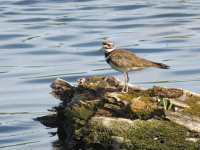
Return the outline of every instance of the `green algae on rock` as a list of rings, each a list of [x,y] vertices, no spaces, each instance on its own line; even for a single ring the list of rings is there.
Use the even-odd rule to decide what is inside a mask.
[[[144,150],[175,150],[184,149],[197,150],[199,147],[199,143],[193,143],[186,141],[185,137],[189,136],[187,129],[183,127],[172,122],[161,120],[151,119],[147,121],[141,120],[132,120],[121,118],[96,117],[95,117],[90,120],[89,125],[88,135],[86,139],[89,146],[97,144],[102,146],[99,147],[106,149],[114,148],[117,149],[124,149],[131,150],[135,149]],[[116,137],[121,140],[116,141]],[[116,143],[117,145],[119,147],[116,147]]]
[[[55,113],[51,121],[49,116],[48,119],[44,121],[45,117],[38,119],[47,126],[49,121],[49,126],[55,127],[57,124],[59,139],[65,143],[67,149],[73,150],[76,149],[87,149],[91,150],[100,149],[125,149],[130,150],[134,149],[143,150],[177,150],[181,149],[186,150],[200,150],[200,133],[200,122],[199,116],[200,112],[199,107],[199,94],[181,89],[172,89],[154,86],[153,88],[147,89],[141,87],[129,85],[129,93],[121,93],[122,86],[121,82],[112,77],[102,77],[94,76],[80,79],[77,86],[72,86],[64,80],[60,79],[55,80],[52,84],[52,94],[63,102],[57,107],[55,107]],[[164,100],[168,101],[170,106],[168,110],[163,104]],[[188,118],[196,118],[196,120],[189,119]],[[188,119],[191,123],[187,123]]]

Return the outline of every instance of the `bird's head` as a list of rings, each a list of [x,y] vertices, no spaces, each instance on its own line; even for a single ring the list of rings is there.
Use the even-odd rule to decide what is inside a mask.
[[[108,52],[106,53],[113,51],[115,49],[114,44],[111,40],[107,39],[106,39],[102,42],[102,46],[105,52]]]

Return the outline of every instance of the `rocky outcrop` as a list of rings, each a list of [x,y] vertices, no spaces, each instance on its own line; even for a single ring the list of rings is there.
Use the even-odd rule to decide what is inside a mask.
[[[140,150],[200,150],[200,96],[198,93],[194,93],[181,89],[172,89],[160,87],[155,87],[148,89],[130,85],[128,93],[122,93],[121,91],[122,87],[121,82],[112,77],[90,77],[88,78],[83,78],[79,80],[77,86],[73,86],[64,80],[60,79],[55,80],[52,84],[52,95],[61,100],[61,104],[54,108],[55,114],[38,118],[44,125],[51,127],[57,127],[59,139],[63,142],[68,149],[81,149],[94,150],[98,149],[131,150],[135,149]]]

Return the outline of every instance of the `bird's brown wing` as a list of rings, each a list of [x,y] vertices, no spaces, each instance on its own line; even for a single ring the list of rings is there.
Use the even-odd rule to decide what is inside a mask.
[[[125,66],[129,70],[136,67],[140,68],[149,67],[153,66],[153,63],[152,62],[142,58],[140,58],[133,53],[125,50],[116,50],[112,52],[111,51],[110,60],[113,64],[118,66],[121,67],[125,68]]]

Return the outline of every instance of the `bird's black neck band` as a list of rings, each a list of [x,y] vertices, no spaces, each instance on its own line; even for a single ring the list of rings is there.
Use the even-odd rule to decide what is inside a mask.
[[[105,57],[108,57],[109,56],[111,52],[105,52]]]

